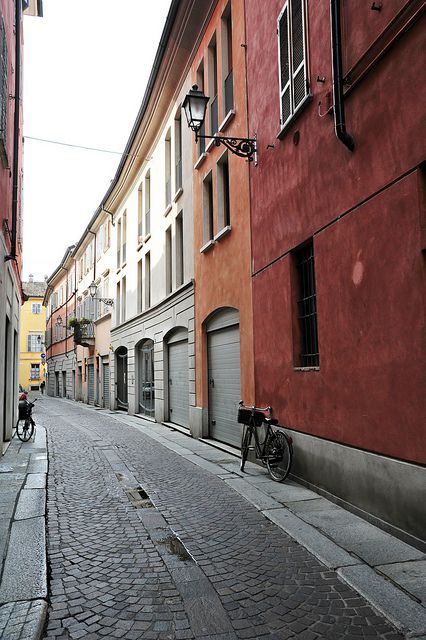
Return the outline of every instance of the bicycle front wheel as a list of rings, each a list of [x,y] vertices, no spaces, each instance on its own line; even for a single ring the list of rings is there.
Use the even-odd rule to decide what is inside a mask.
[[[265,457],[268,471],[271,477],[274,481],[281,482],[286,478],[290,471],[292,460],[292,447],[285,434],[282,432],[275,430],[269,440],[266,446]]]
[[[242,439],[241,450],[241,457],[240,470],[244,472],[244,466],[248,456],[248,453],[251,440],[251,429],[249,426],[245,426],[245,428]]]
[[[19,439],[24,442],[28,441],[32,437],[34,428],[32,421],[28,418],[24,419],[19,419],[16,426],[16,432]]]

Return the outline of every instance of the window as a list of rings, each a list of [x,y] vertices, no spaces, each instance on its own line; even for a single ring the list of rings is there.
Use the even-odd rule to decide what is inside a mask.
[[[211,171],[208,176],[204,179],[203,186],[203,243],[205,244],[213,239],[213,191],[212,176]]]
[[[145,307],[146,309],[150,308],[151,304],[151,269],[150,252],[147,252],[145,256],[145,295]]]
[[[104,225],[101,225],[97,231],[96,236],[96,245],[97,261],[101,258],[104,251],[104,239],[105,235],[104,230]]]
[[[39,380],[40,378],[40,365],[35,363],[33,364],[32,362],[30,372],[30,379],[33,380]]]
[[[200,91],[204,92],[204,60],[202,60],[197,70],[197,74],[196,75],[197,81],[196,83]],[[201,156],[205,151],[205,138],[200,137],[198,141],[198,155]],[[205,136],[205,120],[202,126],[199,131],[200,136]]]
[[[305,37],[306,27],[305,0],[287,0],[278,19],[277,31],[278,36],[280,87],[280,107],[281,125],[283,128],[301,106],[309,94],[307,71],[307,61]]]
[[[27,352],[35,352],[39,353],[43,351],[44,342],[42,334],[29,334],[27,337]]]
[[[170,129],[167,133],[165,140],[165,204],[167,208],[171,203],[171,134]]]
[[[218,108],[217,85],[217,54],[216,35],[213,36],[208,48],[208,89],[210,97],[210,132],[213,136],[218,130]]]
[[[117,223],[117,269],[121,267],[121,221],[120,219]]]
[[[231,4],[229,3],[222,17],[222,65],[224,81],[224,92],[223,96],[224,104],[224,111],[225,117],[234,107],[233,82],[233,66],[232,43],[232,27]]]
[[[228,153],[226,152],[221,158],[218,163],[218,214],[219,230],[224,228],[230,226],[230,206],[229,183],[229,174]]]
[[[122,219],[122,223],[121,227],[122,231],[122,248],[121,255],[122,265],[127,262],[126,261],[127,257],[126,252],[127,228],[127,212],[126,210],[123,214]]]
[[[176,285],[177,287],[183,284],[184,280],[184,265],[183,242],[183,212],[181,211],[176,218],[176,227],[175,242],[176,250],[175,248],[176,262]]]
[[[115,314],[116,325],[120,325],[121,311],[121,289],[120,282],[117,282],[116,289],[116,301],[115,308],[116,316]]]
[[[141,243],[143,238],[143,187],[142,182],[139,186],[138,191],[138,242]]]
[[[8,83],[8,59],[6,35],[3,19],[0,15],[0,139],[2,155],[5,155],[6,151],[7,133],[7,118],[9,98]]]
[[[141,313],[143,309],[143,261],[139,259],[137,267],[137,313]]]
[[[165,237],[165,258],[166,280],[166,295],[171,293],[173,285],[172,280],[173,276],[172,259],[172,233],[171,226],[166,230]]]
[[[39,303],[33,303],[32,306],[32,313],[35,314],[40,314],[41,312],[41,304]]]
[[[121,322],[124,323],[126,319],[126,303],[127,299],[126,282],[126,277],[123,277],[121,284],[121,294],[122,298],[121,303]]]
[[[145,177],[145,237],[150,235],[150,220],[151,198],[151,175],[149,170]]]
[[[296,367],[319,367],[319,356],[317,314],[316,291],[313,242],[311,241],[293,252],[295,289],[297,308],[297,322],[295,328],[295,363]]]
[[[182,188],[182,122],[180,108],[175,120],[175,124],[174,128],[175,132],[175,188],[176,192]]]

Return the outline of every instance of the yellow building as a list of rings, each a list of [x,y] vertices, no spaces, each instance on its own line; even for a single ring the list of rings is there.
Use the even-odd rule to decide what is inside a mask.
[[[45,379],[45,344],[46,314],[42,304],[46,288],[46,282],[34,282],[32,275],[29,275],[29,281],[22,284],[26,300],[21,309],[20,324],[20,346],[19,379],[20,388],[25,391],[40,390],[40,385]]]

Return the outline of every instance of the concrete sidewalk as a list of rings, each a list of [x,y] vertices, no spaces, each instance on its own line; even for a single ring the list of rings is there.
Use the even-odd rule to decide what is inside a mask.
[[[240,473],[237,452],[217,448],[206,442],[195,440],[177,430],[136,417],[79,404],[79,409],[102,412],[110,418],[134,427],[167,448],[220,479],[253,505],[266,517],[307,549],[327,567],[336,571],[340,578],[356,590],[408,638],[426,639],[426,555],[306,488],[290,480],[282,484],[273,482],[262,467],[246,463],[246,473]],[[2,562],[0,578],[0,637],[6,640],[35,640],[41,638],[47,607],[47,577],[45,543],[45,500],[47,463],[45,430],[38,425],[35,442],[22,443],[15,438],[0,462],[0,542]]]
[[[0,637],[5,640],[36,640],[41,637],[47,610],[47,574],[45,528],[46,483],[47,467],[46,434],[44,428],[37,426],[34,440],[24,443],[15,436],[0,461],[0,542],[1,562],[0,585]]]

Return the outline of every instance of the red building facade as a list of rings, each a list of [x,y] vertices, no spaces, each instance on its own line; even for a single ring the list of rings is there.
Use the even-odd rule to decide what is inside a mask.
[[[20,309],[23,299],[21,277],[21,201],[22,179],[22,104],[19,98],[21,86],[22,32],[22,4],[11,0],[0,0],[0,379],[4,382],[0,387],[0,429],[2,433],[2,452],[6,449],[11,437],[16,414],[16,400],[18,389],[18,377],[17,372],[19,352],[19,343],[18,338]]]
[[[315,2],[272,0],[266,6],[253,0],[246,0],[248,112],[250,130],[258,132],[259,165],[250,169],[252,232],[255,377],[257,403],[272,403],[275,415],[294,432],[296,474],[305,482],[416,537],[421,537],[420,495],[426,459],[424,315],[425,297],[425,152],[424,85],[420,81],[423,63],[417,53],[425,46],[424,2]]]

